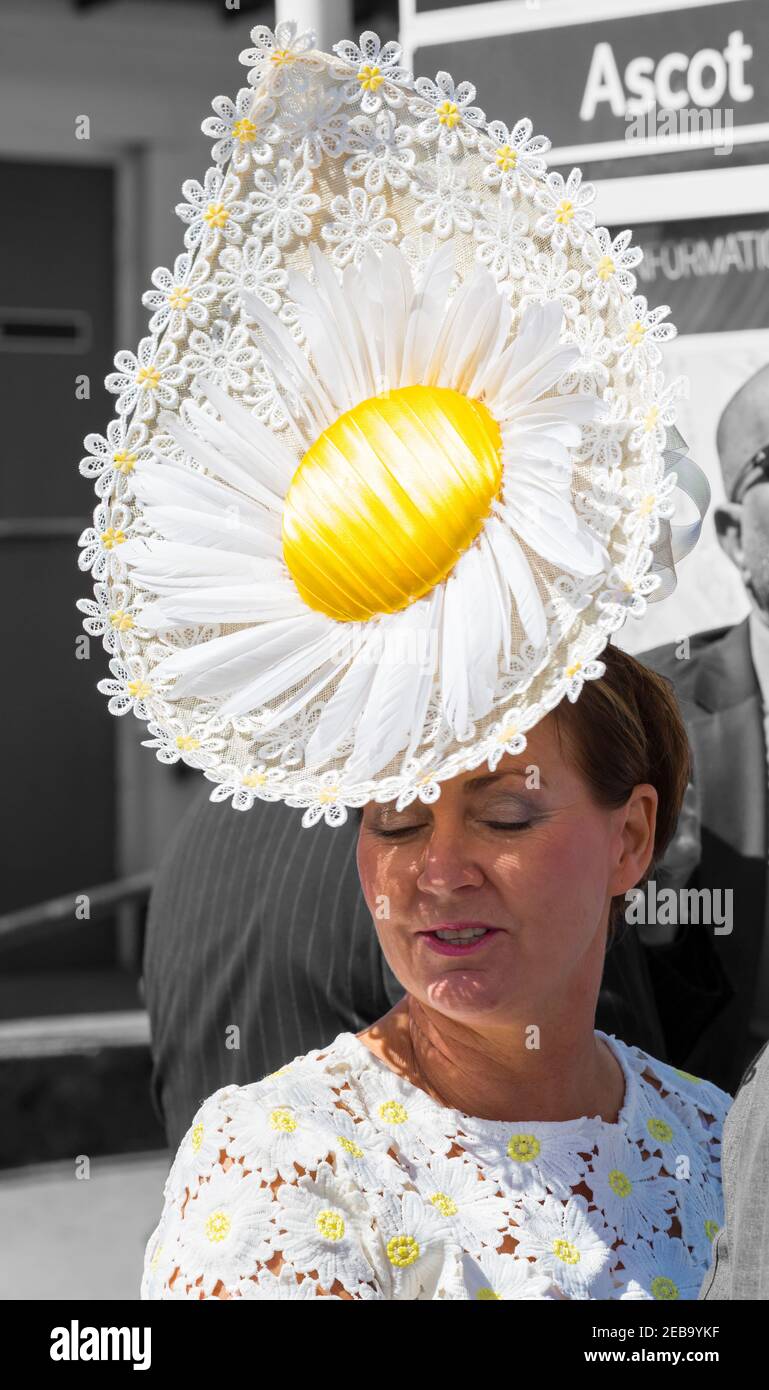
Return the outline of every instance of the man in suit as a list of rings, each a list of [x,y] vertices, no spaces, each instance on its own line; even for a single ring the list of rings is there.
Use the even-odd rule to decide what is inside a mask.
[[[673,681],[688,728],[693,754],[693,781],[700,846],[698,862],[685,887],[720,891],[732,894],[732,932],[692,922],[681,925],[672,943],[649,947],[650,968],[670,1061],[734,1093],[751,1059],[769,1036],[769,894],[767,890],[767,836],[769,720],[769,365],[754,375],[726,405],[717,428],[717,445],[727,499],[713,514],[720,544],[739,571],[751,602],[750,617],[732,627],[715,629],[650,651],[639,658]]]
[[[169,1149],[175,1152],[202,1100],[223,1084],[252,1082],[302,1053],[330,1042],[340,1031],[361,1031],[400,1001],[404,991],[383,956],[359,886],[355,856],[358,821],[353,812],[344,826],[301,828],[301,813],[280,803],[257,803],[244,814],[210,801],[205,787],[178,825],[157,872],[149,909],[143,968],[144,997],[150,1016],[153,1055],[152,1100],[166,1131]],[[596,1025],[662,1058],[664,1044],[655,1011],[643,949],[635,931],[625,930],[608,951]]]

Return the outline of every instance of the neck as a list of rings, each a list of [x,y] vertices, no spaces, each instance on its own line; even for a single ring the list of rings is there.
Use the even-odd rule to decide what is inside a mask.
[[[443,1105],[483,1119],[561,1121],[599,1114],[609,1123],[615,1123],[624,1098],[624,1075],[616,1058],[595,1034],[592,1013],[562,1013],[540,1025],[538,1039],[530,1020],[508,1021],[504,1027],[481,1030],[439,1014],[409,994],[372,1031],[371,1042],[363,1038],[382,1059]]]

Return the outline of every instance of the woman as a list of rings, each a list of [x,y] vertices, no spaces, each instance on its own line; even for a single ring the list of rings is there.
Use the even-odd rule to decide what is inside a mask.
[[[731,1098],[716,1087],[657,1061],[593,1028],[610,916],[621,919],[625,893],[646,878],[672,836],[688,776],[688,743],[674,700],[661,678],[610,646],[603,679],[586,688],[578,703],[561,705],[532,731],[525,754],[447,781],[434,805],[366,804],[357,850],[361,883],[384,954],[406,991],[405,999],[369,1029],[339,1037],[252,1086],[224,1088],[204,1102],[179,1150],[166,1186],[166,1209],[147,1247],[142,1297],[422,1299],[427,1298],[696,1298],[710,1262],[711,1242],[722,1220],[718,1137]]]
[[[672,423],[683,382],[665,382],[659,346],[675,332],[634,288],[640,251],[593,222],[593,187],[548,171],[530,121],[487,123],[471,84],[412,77],[397,46],[368,33],[323,55],[292,25],[253,29],[248,88],[214,101],[212,168],[184,185],[185,254],[154,273],[149,334],[106,381],[119,400],[106,437],[89,436],[82,472],[95,479],[100,504],[80,543],[96,583],[85,626],[112,653],[109,709],[146,720],[158,759],[198,766],[215,785],[211,798],[246,812],[258,797],[304,808],[303,824],[339,824],[360,807],[360,879],[386,956],[407,999],[361,1036],[345,1033],[259,1082],[217,1090],[196,1115],[166,1183],[164,1213],[146,1252],[145,1297],[519,1298],[695,1297],[721,1210],[714,1164],[726,1095],[593,1030],[608,924],[671,838],[687,778],[686,738],[664,686],[606,644],[627,617],[668,592],[699,527],[670,527],[676,482],[704,509],[707,490]]]

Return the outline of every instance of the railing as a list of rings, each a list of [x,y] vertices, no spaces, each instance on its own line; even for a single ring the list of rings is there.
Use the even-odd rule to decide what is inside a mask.
[[[0,942],[5,942],[15,936],[24,935],[25,939],[43,932],[58,922],[77,922],[76,912],[77,904],[85,898],[88,904],[88,922],[116,911],[136,915],[148,900],[154,877],[153,871],[145,871],[107,883],[65,894],[0,916]]]

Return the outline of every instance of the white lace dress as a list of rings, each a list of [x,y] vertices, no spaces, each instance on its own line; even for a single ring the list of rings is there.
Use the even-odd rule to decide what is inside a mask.
[[[627,1092],[616,1124],[595,1117],[558,1122],[489,1121],[446,1108],[387,1067],[353,1034],[346,1032],[254,1084],[224,1086],[203,1102],[179,1148],[164,1187],[164,1211],[146,1246],[142,1299],[256,1298],[449,1299],[695,1299],[710,1262],[712,1242],[723,1216],[719,1163],[720,1133],[732,1097],[712,1084],[675,1069],[599,1031],[623,1067]]]

